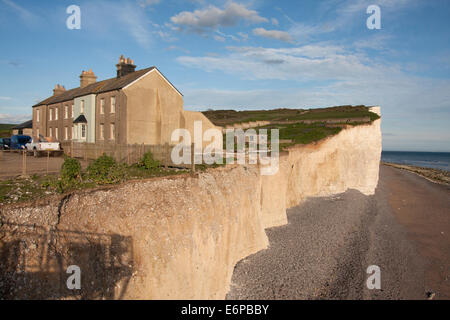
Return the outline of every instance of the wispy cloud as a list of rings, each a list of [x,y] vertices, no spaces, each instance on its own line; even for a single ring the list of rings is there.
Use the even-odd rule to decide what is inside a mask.
[[[22,20],[29,22],[36,19],[36,17],[31,11],[24,9],[24,8],[13,1],[11,0],[2,0],[3,3],[10,7],[13,11],[19,15]]]
[[[292,39],[289,33],[284,31],[276,30],[267,30],[263,28],[256,28],[254,29],[253,30],[253,34],[257,36],[274,39],[286,42],[292,42]]]
[[[160,0],[138,0],[137,2],[139,5],[140,6],[144,8],[146,7],[155,5],[160,3]]]
[[[88,1],[83,7],[83,13],[85,17],[83,21],[86,28],[96,32],[96,33],[109,34],[109,31],[115,29],[120,28],[126,31],[141,46],[148,49],[152,45],[154,26],[138,3],[128,2],[94,1]]]
[[[0,95],[0,100],[6,101],[7,100],[12,100],[12,98],[11,97],[1,96]]]

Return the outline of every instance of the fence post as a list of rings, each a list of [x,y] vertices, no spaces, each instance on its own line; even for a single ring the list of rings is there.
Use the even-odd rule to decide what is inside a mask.
[[[191,173],[194,174],[195,172],[195,145],[193,142],[191,145]]]
[[[168,169],[169,159],[170,159],[169,154],[170,151],[169,144],[166,142],[164,146],[165,146],[164,149],[164,165],[165,169]]]
[[[22,163],[22,176],[25,176],[26,174],[26,150],[23,150]]]
[[[49,157],[50,151],[47,150],[47,161],[46,166],[47,176],[49,173]]]
[[[131,164],[130,163],[130,159],[129,148],[129,144],[126,145],[127,160],[127,165]]]

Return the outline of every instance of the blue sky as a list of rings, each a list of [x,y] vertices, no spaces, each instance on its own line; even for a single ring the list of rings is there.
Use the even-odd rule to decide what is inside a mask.
[[[79,76],[82,70],[92,69],[100,80],[115,76],[115,66],[121,53],[133,59],[138,69],[156,65],[184,95],[185,110],[224,109],[267,109],[283,107],[298,108],[322,107],[346,104],[380,105],[382,109],[383,150],[430,151],[450,151],[450,2],[446,0],[332,0],[276,1],[260,0],[206,1],[198,0],[42,1],[0,0],[0,35],[3,43],[0,52],[0,122],[21,122],[30,118],[32,105],[52,94],[52,89],[57,82],[68,89],[79,86]],[[73,3],[81,8],[81,30],[68,30],[66,8]],[[373,3],[381,8],[381,30],[368,30],[366,8]]]

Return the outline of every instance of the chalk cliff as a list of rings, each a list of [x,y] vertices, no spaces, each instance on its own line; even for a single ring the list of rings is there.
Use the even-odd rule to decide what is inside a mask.
[[[4,291],[3,296],[49,298],[60,298],[68,296],[95,298],[180,299],[223,299],[228,291],[234,266],[240,259],[268,247],[268,239],[263,229],[287,223],[286,209],[299,204],[307,197],[328,195],[343,192],[351,187],[368,195],[373,194],[377,185],[381,148],[380,119],[369,124],[346,128],[336,135],[310,145],[292,147],[288,152],[280,154],[279,172],[272,176],[262,176],[258,167],[234,165],[199,173],[198,177],[182,176],[124,183],[116,187],[90,191],[76,192],[63,198],[46,200],[36,204],[9,206],[0,210],[3,223],[0,227],[2,238],[0,250],[8,256],[18,249],[14,263],[3,262],[1,271],[11,291]],[[69,264],[79,265],[82,271],[82,290],[74,293],[65,289],[66,269]],[[36,280],[29,291],[17,290],[18,284],[27,273],[38,279],[45,280],[45,285]],[[21,262],[18,256],[27,257],[42,269],[37,271]],[[52,253],[45,256],[33,253],[37,247]],[[14,268],[23,270],[19,276]],[[379,107],[372,110],[379,113]]]

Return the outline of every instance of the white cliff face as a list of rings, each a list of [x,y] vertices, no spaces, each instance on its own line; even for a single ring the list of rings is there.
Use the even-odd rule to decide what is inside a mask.
[[[78,192],[66,199],[63,206],[58,206],[58,202],[38,206],[34,205],[13,206],[0,209],[2,220],[22,224],[48,225],[59,229],[126,236],[132,238],[132,275],[126,287],[123,298],[154,299],[223,299],[228,291],[234,267],[238,261],[268,246],[268,239],[263,229],[287,223],[286,208],[298,205],[307,197],[321,196],[344,192],[351,187],[367,195],[374,194],[378,181],[378,173],[381,154],[380,119],[370,124],[347,128],[336,135],[314,144],[293,147],[286,153],[280,154],[280,164],[278,174],[271,176],[262,176],[258,167],[237,165],[200,172],[199,177],[182,176],[131,182],[106,190]],[[61,255],[67,254],[63,239],[59,239]]]

